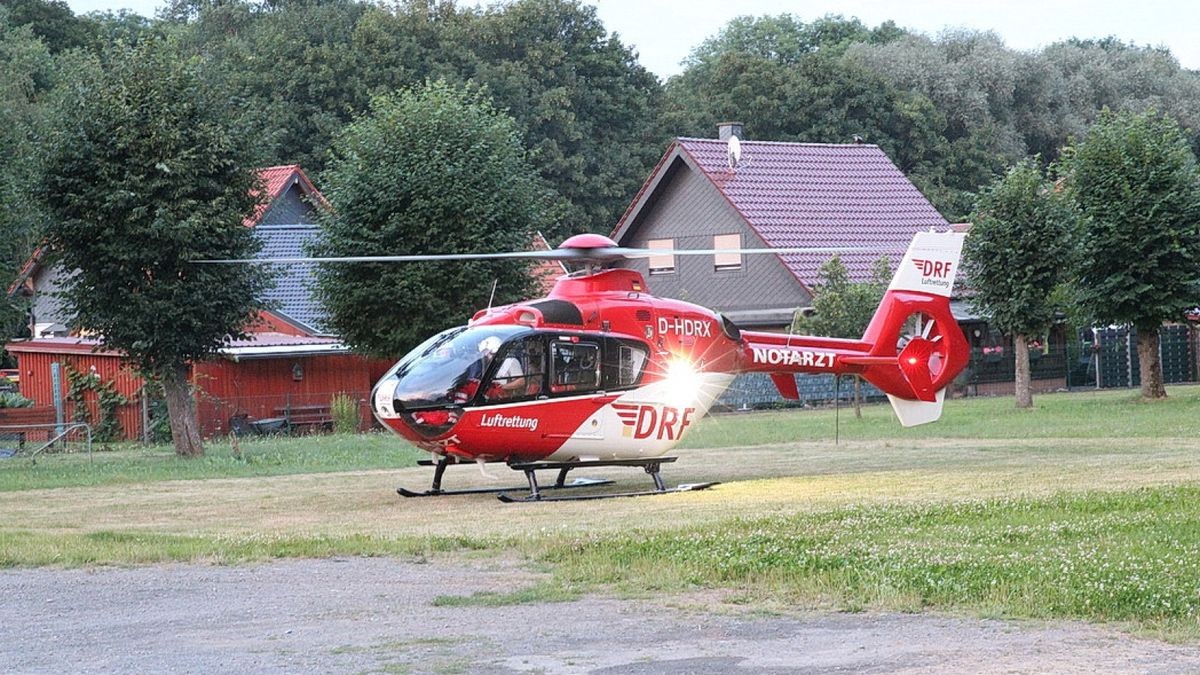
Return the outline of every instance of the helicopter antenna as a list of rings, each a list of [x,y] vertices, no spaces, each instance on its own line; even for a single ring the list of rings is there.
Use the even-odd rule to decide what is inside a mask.
[[[489,299],[487,308],[489,311],[492,307],[498,283],[498,278],[493,280],[493,285]]]
[[[835,413],[835,446],[839,444],[840,421],[840,375],[834,374],[835,386],[835,395],[834,399]]]

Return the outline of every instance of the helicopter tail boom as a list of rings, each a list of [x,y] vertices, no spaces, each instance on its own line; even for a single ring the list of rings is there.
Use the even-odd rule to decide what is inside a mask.
[[[965,234],[922,232],[914,238],[861,340],[851,340],[743,331],[745,350],[743,361],[745,370],[772,373],[778,385],[783,378],[777,376],[798,373],[858,374],[887,394],[901,423],[906,427],[936,420],[940,415],[945,388],[966,367],[970,356],[967,342],[951,312],[949,304]],[[796,397],[796,387],[779,386],[782,395]]]

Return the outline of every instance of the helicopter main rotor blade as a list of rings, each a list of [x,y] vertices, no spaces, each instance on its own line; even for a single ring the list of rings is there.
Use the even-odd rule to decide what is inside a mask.
[[[513,259],[572,261],[605,261],[619,259],[634,259],[668,255],[678,256],[728,254],[753,255],[765,254],[860,253],[896,253],[892,249],[857,247],[801,247],[734,249],[656,249],[613,247],[600,248],[577,248],[531,251],[480,253],[391,255],[373,256],[307,257],[237,259],[209,259],[191,261],[200,264],[290,264],[452,261]]]

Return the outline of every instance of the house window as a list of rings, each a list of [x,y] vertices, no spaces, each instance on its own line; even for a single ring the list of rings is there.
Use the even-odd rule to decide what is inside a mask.
[[[665,254],[663,255],[652,255],[649,259],[649,272],[651,275],[675,273],[675,260],[673,254]],[[647,241],[647,248],[654,249],[671,250],[675,248],[674,239],[657,239]]]
[[[740,253],[732,252],[730,253],[715,253],[714,258],[714,267],[716,271],[738,270],[742,268],[742,257]],[[717,250],[741,249],[741,244],[740,234],[728,234],[724,235],[715,235],[713,241],[713,248]]]

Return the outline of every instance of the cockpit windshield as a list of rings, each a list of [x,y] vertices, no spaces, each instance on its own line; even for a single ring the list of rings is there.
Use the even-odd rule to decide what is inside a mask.
[[[514,336],[532,331],[523,326],[480,326],[452,328],[434,336],[413,350],[398,362],[388,374],[398,379],[394,392],[394,405],[398,411],[464,404],[473,398],[488,367],[502,344]]]

